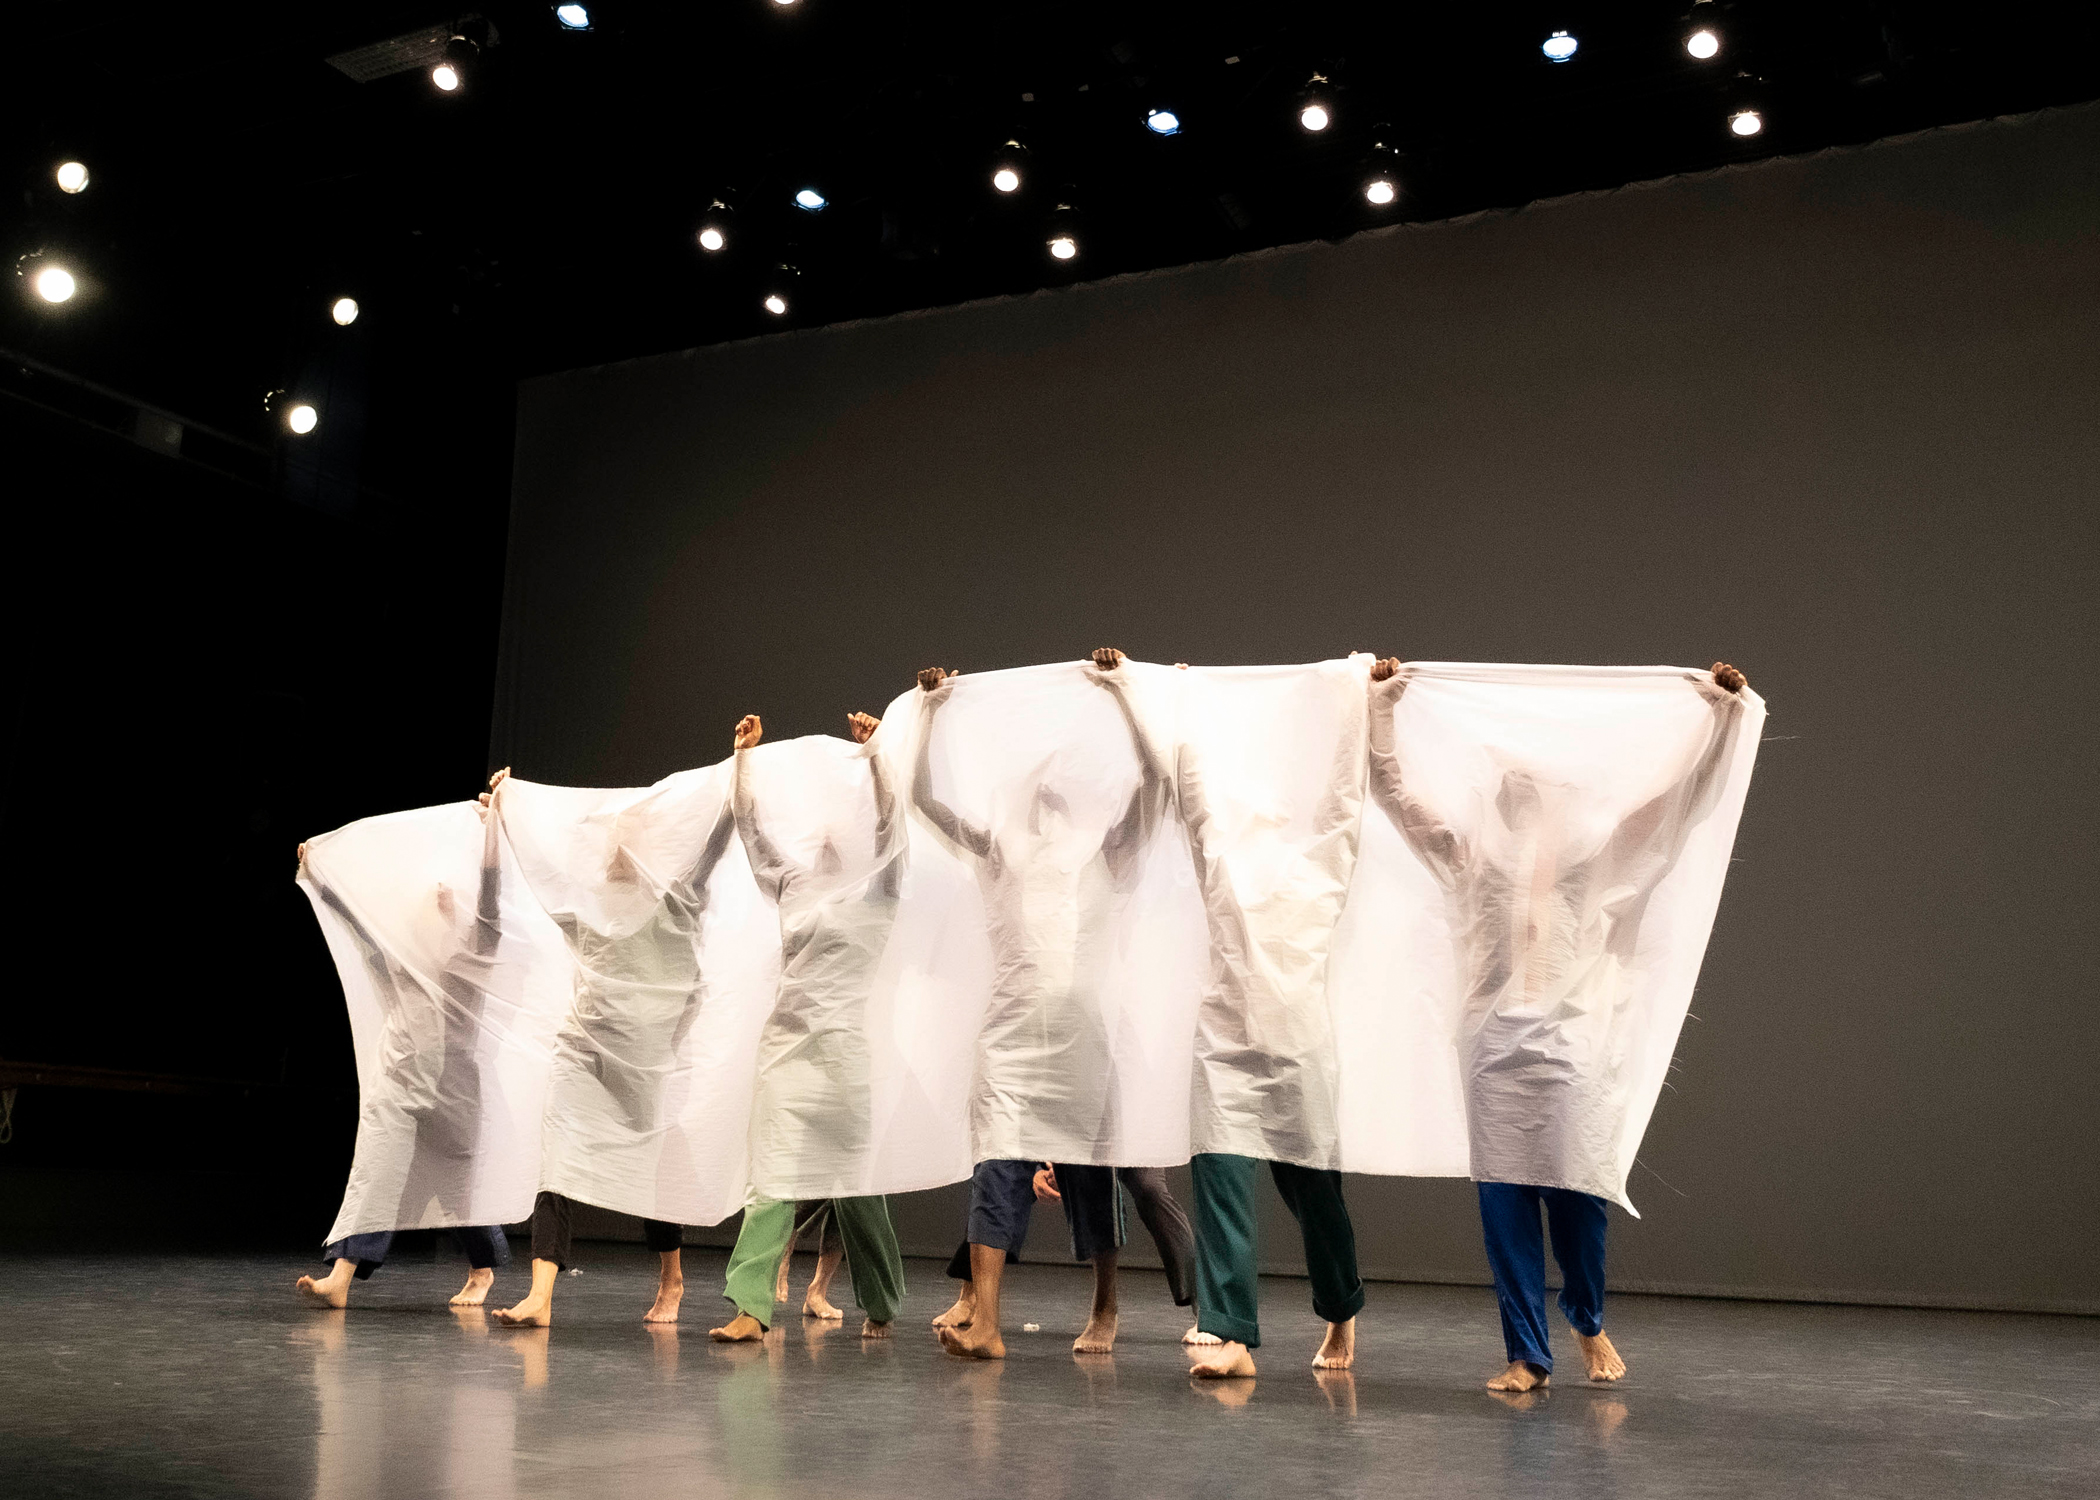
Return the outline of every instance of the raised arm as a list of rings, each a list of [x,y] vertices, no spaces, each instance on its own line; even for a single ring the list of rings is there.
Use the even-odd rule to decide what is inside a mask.
[[[1711,810],[1718,796],[1744,704],[1740,694],[1748,681],[1742,672],[1727,663],[1715,663],[1709,675],[1695,680],[1691,686],[1707,699],[1713,711],[1706,744],[1686,774],[1668,789],[1638,808],[1623,821],[1612,839],[1615,863],[1638,857],[1646,850],[1656,861],[1658,875],[1673,865],[1691,831]]]
[[[490,777],[489,791],[479,795],[477,809],[484,826],[484,841],[481,859],[474,935],[471,946],[475,956],[488,957],[496,951],[500,940],[501,856],[499,823],[492,806],[493,793],[511,774],[507,766]]]
[[[1367,697],[1368,727],[1368,775],[1371,794],[1396,828],[1438,879],[1447,884],[1456,878],[1462,855],[1461,840],[1423,803],[1409,794],[1403,782],[1394,727],[1394,711],[1410,680],[1396,658],[1384,658],[1373,664]]]
[[[892,851],[892,843],[901,831],[894,792],[882,756],[871,751],[867,756],[876,811],[875,844],[878,860],[885,860]],[[862,712],[848,714],[849,732],[857,745],[866,746],[880,726],[880,719]]]
[[[933,795],[930,756],[934,717],[947,700],[954,673],[937,667],[922,669],[917,678],[924,697],[913,784],[913,803],[944,838],[979,858],[988,858],[993,847],[989,833],[964,819]]]
[[[1125,655],[1117,648],[1100,648],[1091,653],[1097,681],[1108,687],[1128,726],[1139,765],[1140,781],[1119,821],[1109,829],[1102,846],[1116,883],[1121,886],[1134,871],[1136,861],[1157,826],[1164,801],[1165,768],[1128,696],[1129,674],[1121,670]]]
[[[735,826],[741,834],[756,882],[769,898],[778,901],[788,880],[802,871],[768,835],[758,814],[747,767],[748,753],[762,741],[762,723],[758,715],[747,715],[736,725],[733,738],[734,755],[732,809]]]

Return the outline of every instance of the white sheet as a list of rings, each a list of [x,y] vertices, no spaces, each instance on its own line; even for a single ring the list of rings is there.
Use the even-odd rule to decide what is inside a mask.
[[[778,1198],[905,1191],[957,1180],[992,1156],[1160,1166],[1208,1149],[1366,1172],[1477,1177],[1575,1187],[1619,1201],[1689,1002],[1745,795],[1764,705],[1689,670],[1411,664],[1385,685],[1358,659],[1274,668],[1055,665],[968,676],[898,697],[867,747],[822,737],[771,744],[644,789],[594,792],[508,780],[496,797],[501,839],[467,805],[357,824],[314,844],[307,875],[352,1003],[367,1114],[343,1223],[374,1227],[449,1141],[444,1192],[410,1186],[414,1223],[460,1222],[454,1202],[525,1211],[527,1180],[587,1202],[674,1222],[714,1223],[755,1193]],[[487,855],[502,873],[494,964],[470,931],[420,917],[443,865],[456,891]],[[457,1055],[501,1060],[503,1124],[473,1092],[441,1081]],[[464,973],[480,1005],[437,1001]],[[540,1100],[540,1140],[519,1121]]]

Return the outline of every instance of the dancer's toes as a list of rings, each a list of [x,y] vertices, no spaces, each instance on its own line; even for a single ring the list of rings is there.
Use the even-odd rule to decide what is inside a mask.
[[[1113,1351],[1118,1325],[1118,1316],[1114,1313],[1094,1313],[1073,1346],[1073,1352],[1085,1354],[1105,1354]]]
[[[741,1312],[727,1324],[710,1330],[710,1338],[722,1342],[756,1342],[764,1339],[767,1329],[750,1315]]]
[[[296,1283],[297,1289],[317,1305],[341,1310],[347,1306],[348,1284],[332,1277],[321,1280],[306,1275],[300,1277]]]
[[[512,1308],[495,1310],[493,1316],[499,1324],[508,1327],[547,1327],[551,1325],[551,1301],[529,1297]]]
[[[1627,1372],[1626,1364],[1607,1335],[1601,1329],[1595,1336],[1589,1336],[1577,1333],[1576,1337],[1586,1365],[1589,1379],[1596,1382],[1612,1382],[1623,1378]]]
[[[1545,1387],[1549,1384],[1549,1376],[1544,1369],[1519,1359],[1511,1363],[1506,1371],[1486,1382],[1486,1389],[1500,1393],[1519,1393]]]
[[[842,1321],[844,1315],[842,1311],[813,1289],[806,1295],[801,1314],[806,1318],[828,1321]]]
[[[871,1318],[865,1320],[860,1335],[864,1339],[885,1339],[891,1337],[892,1329],[891,1323],[877,1321]],[[834,1310],[829,1316],[842,1319],[842,1314]]]
[[[1342,1322],[1329,1324],[1325,1337],[1313,1360],[1314,1369],[1347,1370],[1353,1363],[1354,1349],[1355,1317]]]
[[[683,1294],[683,1279],[674,1282],[661,1283],[655,1300],[643,1319],[648,1323],[677,1323]]]
[[[1219,1336],[1201,1331],[1200,1327],[1193,1326],[1181,1337],[1181,1342],[1186,1345],[1205,1346],[1215,1346],[1222,1342]]]
[[[493,1268],[475,1268],[470,1270],[469,1276],[461,1291],[448,1300],[451,1306],[458,1307],[477,1307],[483,1305],[493,1284]]]
[[[935,1329],[950,1328],[962,1329],[970,1326],[974,1315],[974,1298],[964,1294],[953,1305],[934,1319],[932,1325]]]
[[[1257,1372],[1249,1347],[1236,1341],[1219,1340],[1215,1350],[1194,1358],[1190,1371],[1192,1376],[1208,1379],[1253,1377]]]
[[[959,1357],[978,1360],[997,1360],[1005,1358],[1006,1350],[997,1329],[985,1330],[974,1324],[966,1329],[943,1327],[938,1330],[941,1343],[948,1352]]]

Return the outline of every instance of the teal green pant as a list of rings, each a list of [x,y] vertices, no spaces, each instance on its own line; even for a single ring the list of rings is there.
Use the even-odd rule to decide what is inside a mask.
[[[884,1196],[837,1198],[829,1204],[845,1248],[856,1304],[876,1323],[892,1322],[902,1303],[904,1288],[901,1255]],[[793,1234],[796,1204],[793,1200],[756,1200],[745,1209],[743,1223],[726,1272],[725,1297],[765,1327],[771,1326],[778,1269]]]
[[[1258,1161],[1246,1156],[1205,1153],[1191,1159],[1195,1193],[1196,1277],[1199,1330],[1227,1340],[1258,1348],[1258,1236],[1254,1200]],[[1340,1173],[1271,1162],[1269,1168],[1278,1190],[1300,1227],[1316,1316],[1332,1324],[1355,1317],[1365,1300],[1357,1263],[1353,1227],[1342,1194]]]

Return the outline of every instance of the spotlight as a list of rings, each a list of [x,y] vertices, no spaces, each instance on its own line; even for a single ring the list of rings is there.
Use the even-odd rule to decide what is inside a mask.
[[[554,6],[554,14],[559,24],[563,29],[575,31],[587,31],[591,29],[592,23],[589,9],[584,4],[568,3]]]
[[[699,246],[706,252],[713,253],[723,250],[728,242],[728,229],[732,221],[733,210],[722,198],[716,198],[710,202],[696,235]]]
[[[994,190],[1003,195],[1013,195],[1020,191],[1026,178],[1029,152],[1018,140],[1007,140],[993,158],[990,180]]]
[[[763,306],[766,311],[776,316],[783,316],[787,311],[788,305],[784,298],[776,292],[768,294],[763,300]]]
[[[1047,248],[1052,257],[1061,261],[1068,261],[1076,258],[1078,251],[1076,240],[1069,235],[1058,235],[1049,239]]]
[[[1381,175],[1372,178],[1365,183],[1363,190],[1365,198],[1373,205],[1384,206],[1392,204],[1397,199],[1397,184],[1388,177]]]
[[[1710,29],[1703,27],[1692,32],[1685,40],[1685,47],[1690,56],[1702,61],[1711,59],[1717,55],[1720,48],[1720,41],[1717,33]]]
[[[812,213],[821,211],[828,206],[828,201],[823,194],[811,187],[805,187],[794,194],[794,202],[801,208]]]
[[[1080,215],[1069,202],[1059,202],[1045,225],[1046,247],[1050,257],[1059,262],[1072,262],[1079,254]]]
[[[762,306],[769,315],[778,318],[788,315],[791,303],[790,299],[799,279],[799,268],[790,264],[775,265],[763,288]]]
[[[89,184],[89,173],[87,167],[79,161],[70,160],[58,165],[55,176],[59,189],[68,194],[78,194]]]
[[[796,4],[798,0],[771,0],[779,8],[790,8]]]
[[[1329,110],[1321,104],[1313,103],[1300,110],[1299,121],[1303,129],[1309,132],[1318,132],[1326,130],[1332,121]]]
[[[1754,109],[1744,109],[1732,115],[1729,120],[1729,127],[1733,134],[1742,139],[1758,135],[1763,129],[1763,121],[1760,112]]]
[[[1395,144],[1391,124],[1381,123],[1374,127],[1373,141],[1360,166],[1363,197],[1373,207],[1384,208],[1396,203],[1400,193],[1402,156]]]
[[[1002,166],[993,173],[992,182],[996,190],[1003,193],[1013,193],[1019,189],[1021,180],[1017,171],[1010,167]]]
[[[312,405],[302,402],[291,406],[286,413],[286,425],[293,434],[304,435],[312,432],[318,424],[318,413]]]
[[[699,230],[697,240],[702,249],[709,252],[717,252],[724,248],[727,239],[721,229],[711,224]]]
[[[446,44],[442,60],[433,67],[430,74],[432,84],[442,92],[450,94],[462,89],[479,55],[479,47],[465,35],[454,34]]]
[[[331,308],[331,317],[337,325],[347,327],[356,321],[360,312],[360,306],[356,300],[347,296],[336,299]]]
[[[1577,52],[1579,44],[1567,31],[1555,31],[1541,44],[1541,51],[1550,63],[1562,63],[1571,59]]]
[[[43,301],[53,304],[65,303],[76,294],[77,284],[73,275],[61,266],[49,265],[35,272],[31,279],[32,288]]]
[[[1156,109],[1149,112],[1145,119],[1146,126],[1155,133],[1162,136],[1173,136],[1181,131],[1181,122],[1173,111],[1162,109]]]
[[[1334,91],[1331,80],[1325,75],[1315,71],[1295,97],[1298,121],[1302,129],[1309,133],[1325,132],[1333,122],[1335,111]]]

